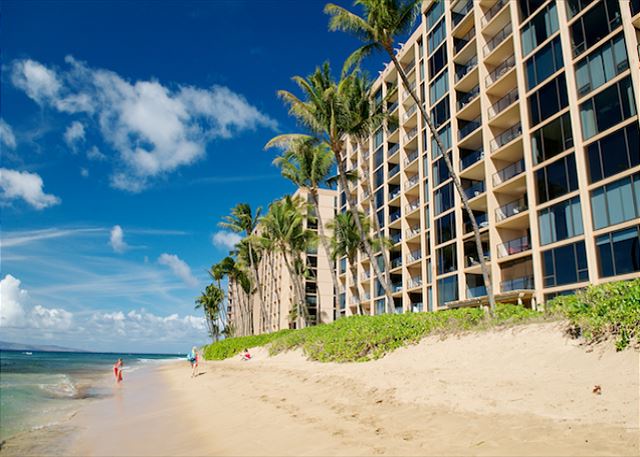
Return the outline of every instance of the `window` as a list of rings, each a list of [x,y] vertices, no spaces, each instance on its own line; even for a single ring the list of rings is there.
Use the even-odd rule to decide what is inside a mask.
[[[567,112],[533,133],[532,136],[532,146],[533,160],[534,164],[540,163],[557,155],[573,146],[573,139],[571,125],[570,114]]]
[[[446,306],[447,302],[458,300],[458,289],[457,276],[453,275],[446,278],[440,279],[437,281],[438,293],[438,306],[441,307]]]
[[[610,41],[601,46],[588,56],[576,64],[576,81],[578,89],[578,96],[581,97],[596,89],[627,69],[629,67],[628,58],[625,46],[624,38],[622,33]]]
[[[381,167],[375,171],[374,174],[374,188],[376,189],[380,186],[381,186],[384,181],[384,167]]]
[[[636,109],[630,75],[622,80],[602,91],[590,99],[580,105],[580,112],[583,134],[583,138],[587,139],[595,135],[636,114]]]
[[[456,224],[455,211],[453,211],[435,221],[436,239],[436,244],[440,244],[452,240],[456,235]]]
[[[427,28],[430,29],[435,25],[438,20],[444,13],[444,2],[434,2],[434,3],[427,13],[425,14],[427,21]]]
[[[591,192],[591,199],[594,228],[598,229],[623,222],[628,221],[640,216],[640,173],[635,174],[621,179],[596,189]]]
[[[439,185],[445,181],[450,177],[448,169],[445,162],[443,158],[441,158],[435,162],[433,168],[433,175],[434,187]],[[451,155],[449,152],[448,155],[449,159],[451,159]]]
[[[445,96],[431,111],[431,119],[437,129],[443,124],[450,119],[450,113],[449,96]]]
[[[457,269],[456,243],[452,243],[436,250],[437,264],[437,274],[441,275],[442,274],[453,272]]]
[[[384,159],[384,148],[380,146],[375,152],[374,155],[374,168],[378,167],[383,163]]]
[[[583,233],[583,229],[582,216],[579,197],[575,197],[539,211],[538,216],[540,231],[540,243],[544,245],[576,236]]]
[[[519,0],[517,3],[520,9],[520,13],[521,21],[525,20],[543,4],[547,0]]]
[[[557,37],[543,47],[526,62],[527,88],[531,89],[563,67],[562,51],[560,37]]]
[[[529,98],[530,126],[533,126],[550,117],[567,106],[568,106],[568,101],[565,77],[563,73],[546,84],[532,94]]]
[[[384,188],[380,188],[379,190],[375,192],[374,197],[374,202],[376,209],[381,208],[384,204]]]
[[[604,0],[593,7],[573,23],[570,27],[570,32],[573,49],[573,55],[577,56],[595,44],[620,25],[621,20],[619,0]]]
[[[569,19],[575,16],[593,2],[595,0],[568,0],[567,6],[568,4],[567,13]]]
[[[436,190],[434,199],[435,205],[434,209],[435,211],[435,215],[438,215],[447,210],[453,207],[454,202],[453,189],[453,183],[451,182]]]
[[[379,108],[381,106],[383,98],[382,91],[382,89],[379,89],[375,92],[374,97],[374,103],[376,107],[377,108]]]
[[[382,144],[383,143],[384,133],[382,127],[375,132],[373,140],[373,146],[374,150],[378,149]]]
[[[381,209],[376,212],[376,216],[378,221],[379,228],[380,226],[381,228],[385,226],[385,219],[384,214],[385,216],[384,208]]]
[[[567,156],[554,162],[547,166],[536,171],[536,179],[537,195],[538,205],[573,191],[578,188],[578,184],[576,172],[575,158],[573,154]]]
[[[522,40],[523,56],[528,55],[532,50],[558,30],[558,23],[557,8],[555,2],[553,2],[533,17],[522,29]]]
[[[441,129],[438,133],[438,135],[444,147],[447,152],[451,147],[451,124],[447,124],[446,126]],[[432,138],[431,142],[432,158],[434,159],[440,156],[442,152],[438,146],[435,138]]]
[[[607,277],[621,275],[630,273],[640,271],[640,226],[635,226],[631,228],[617,231],[596,237],[596,246],[598,255],[599,273],[600,277]]]
[[[635,122],[622,129],[618,130],[591,144],[586,147],[589,169],[590,180],[592,183],[616,174],[633,167],[640,165],[640,127]]]
[[[447,56],[446,45],[444,44],[430,56],[429,61],[429,79],[433,78],[447,63]]]
[[[430,86],[430,100],[431,104],[435,104],[435,102],[441,98],[448,90],[448,71],[444,71],[441,75],[436,78]]]
[[[428,51],[430,55],[443,41],[446,37],[446,25],[444,19],[429,33],[428,38]]]
[[[588,271],[584,241],[580,241],[575,243],[544,251],[542,255],[544,282],[544,287],[551,287],[580,282],[588,280]]]

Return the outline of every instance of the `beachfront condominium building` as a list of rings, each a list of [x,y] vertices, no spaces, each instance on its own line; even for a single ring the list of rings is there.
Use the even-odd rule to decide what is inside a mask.
[[[306,277],[298,278],[301,282],[308,314],[305,320],[295,318],[296,303],[293,279],[288,270],[281,253],[274,250],[263,252],[257,268],[260,281],[258,285],[261,293],[256,292],[248,296],[234,279],[230,279],[228,289],[228,319],[235,331],[236,336],[265,333],[300,326],[331,322],[334,321],[335,299],[331,274],[332,263],[325,253],[321,246],[311,248],[301,256],[307,267]],[[331,231],[325,226],[334,219],[336,204],[336,190],[318,189],[319,210],[326,236],[331,236]],[[308,215],[303,223],[307,229],[317,231],[317,221],[308,190],[298,189],[293,196],[309,203]],[[260,233],[262,225],[258,224],[255,233]],[[263,303],[259,302],[262,296]]]
[[[595,283],[640,277],[640,152],[638,110],[640,103],[640,0],[496,0],[424,1],[418,27],[397,51],[397,56],[434,123],[461,182],[480,229],[484,257],[490,269],[492,287],[499,302],[516,302],[535,307],[552,297]],[[338,211],[346,211],[346,192],[351,192],[363,211],[375,220],[394,245],[389,251],[389,275],[396,309],[406,312],[488,303],[472,229],[437,146],[393,64],[386,66],[374,83],[372,95],[394,118],[363,143],[346,145],[347,168],[359,170],[363,182],[340,191]],[[354,314],[357,308],[353,292],[357,287],[365,313],[384,313],[385,298],[365,255],[358,259],[358,284],[353,284],[344,259],[337,266],[345,292],[338,298],[342,315]]]

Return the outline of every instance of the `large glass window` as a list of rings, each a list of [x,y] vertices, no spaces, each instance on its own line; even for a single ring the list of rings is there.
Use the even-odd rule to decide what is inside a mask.
[[[598,255],[599,271],[600,277],[610,277],[640,271],[640,226],[635,226],[630,228],[609,233],[595,238]]]
[[[375,171],[374,174],[374,188],[376,189],[380,186],[381,186],[384,181],[384,167],[381,167]]]
[[[515,3],[519,6],[521,21],[527,20],[531,15],[534,12],[543,4],[544,4],[546,0],[520,0]]]
[[[437,186],[448,179],[449,179],[449,172],[447,168],[445,163],[444,158],[441,158],[435,162],[433,166],[433,178],[434,186]],[[451,158],[451,154],[448,152],[449,159]]]
[[[560,37],[556,37],[532,56],[526,63],[527,84],[527,88],[531,89],[563,67],[562,51]]]
[[[630,75],[622,80],[600,92],[590,99],[580,105],[580,112],[583,134],[583,138],[587,139],[595,135],[636,114],[636,109]]]
[[[451,124],[449,123],[444,127],[439,130],[438,135],[446,151],[447,150],[451,149]],[[435,138],[432,138],[431,143],[431,147],[433,158],[434,159],[440,156],[442,152],[438,146]]]
[[[431,111],[431,119],[434,124],[437,129],[448,120],[450,119],[450,113],[449,96],[445,96]]]
[[[601,139],[588,145],[586,149],[588,160],[590,181],[595,182],[634,167],[640,164],[640,126],[635,122],[622,129],[617,130]]]
[[[380,128],[374,133],[373,142],[373,146],[374,150],[378,149],[378,147],[382,145],[384,138],[384,133],[382,128]]]
[[[571,25],[570,30],[574,57],[585,51],[598,42],[620,25],[621,21],[619,0],[604,0],[593,7]]]
[[[428,51],[430,55],[439,45],[439,44],[443,42],[446,36],[446,25],[443,19],[433,30],[433,31],[429,33],[428,38]]]
[[[620,34],[600,47],[576,64],[576,81],[578,89],[578,96],[583,96],[599,87],[627,69],[629,66],[627,52],[625,47],[624,36]]]
[[[374,168],[378,167],[383,163],[384,159],[384,147],[380,147],[375,151],[374,156]]]
[[[440,244],[446,242],[455,238],[456,234],[456,224],[455,211],[453,211],[435,221],[436,239],[436,244]]]
[[[635,174],[618,180],[596,189],[591,192],[591,199],[594,228],[598,229],[623,222],[631,220],[640,216],[640,173]]]
[[[574,154],[569,155],[550,164],[536,171],[536,184],[538,205],[573,191],[577,190],[578,186]]]
[[[567,12],[569,19],[575,16],[581,11],[593,2],[595,0],[567,0]]]
[[[440,72],[440,71],[447,63],[447,54],[446,45],[444,44],[430,56],[429,61],[429,77],[430,79]]]
[[[522,30],[522,41],[523,55],[528,55],[533,49],[558,30],[558,22],[557,9],[555,1],[541,11],[526,24]]]
[[[448,71],[444,71],[443,73],[434,80],[430,86],[430,101],[432,105],[443,96],[448,90]]]
[[[545,287],[551,287],[580,282],[588,280],[588,270],[586,257],[585,246],[583,241],[570,244],[545,251],[542,254],[542,262]]]
[[[571,125],[570,114],[567,112],[533,133],[532,136],[532,148],[534,165],[540,163],[551,158],[573,146],[573,139]]]
[[[436,250],[437,262],[437,272],[439,275],[455,271],[457,268],[456,243],[452,243],[448,245],[443,247]]]
[[[434,207],[435,215],[438,215],[447,210],[453,207],[454,202],[453,187],[453,183],[449,182],[435,191],[434,202]]]
[[[432,6],[426,14],[427,24],[427,28],[429,29],[435,25],[439,18],[443,16],[444,10],[444,2],[434,2]]]
[[[565,75],[563,73],[544,85],[529,97],[530,125],[533,126],[550,117],[567,106],[568,106],[568,101]]]
[[[539,211],[538,216],[540,231],[540,243],[544,245],[576,236],[583,233],[583,229],[582,216],[579,197],[575,197]]]
[[[458,288],[457,275],[453,275],[448,277],[437,280],[438,294],[438,306],[443,307],[448,302],[458,300]]]

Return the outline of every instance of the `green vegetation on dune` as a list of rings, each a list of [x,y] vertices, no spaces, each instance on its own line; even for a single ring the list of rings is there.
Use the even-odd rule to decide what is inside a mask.
[[[246,348],[252,348],[266,345],[276,339],[284,336],[293,330],[284,329],[274,333],[237,337],[227,338],[221,341],[213,343],[205,347],[204,358],[208,360],[223,360],[234,356],[238,354]]]
[[[571,324],[571,333],[582,337],[589,342],[598,342],[611,337],[616,337],[616,349],[621,350],[632,344],[640,345],[640,279],[629,281],[621,281],[592,286],[578,292],[574,295],[560,296],[548,302],[547,311],[567,318]]]

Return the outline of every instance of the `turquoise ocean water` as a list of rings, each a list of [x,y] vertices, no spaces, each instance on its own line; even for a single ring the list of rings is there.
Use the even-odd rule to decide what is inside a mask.
[[[31,431],[59,424],[76,411],[84,402],[110,395],[113,389],[114,381],[112,367],[117,358],[122,358],[124,363],[124,383],[128,373],[155,364],[184,357],[184,355],[158,354],[117,354],[95,353],[37,352],[0,351],[0,440],[4,440],[18,433]]]

